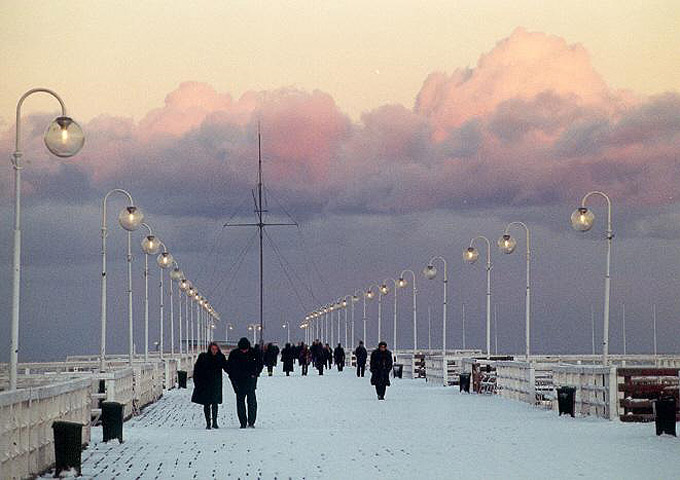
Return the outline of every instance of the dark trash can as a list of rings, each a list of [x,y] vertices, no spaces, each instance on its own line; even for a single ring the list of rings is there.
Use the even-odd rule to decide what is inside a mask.
[[[177,372],[178,378],[178,388],[182,388],[186,389],[187,387],[187,371],[178,370]]]
[[[103,431],[103,441],[106,442],[113,439],[118,439],[119,443],[123,443],[123,429],[124,405],[117,402],[102,402],[102,410],[101,419]]]
[[[394,364],[393,367],[393,372],[394,378],[403,378],[403,364]]]
[[[660,435],[664,433],[671,435],[676,436],[676,399],[672,396],[663,396],[653,402],[655,416],[656,434]]]
[[[471,374],[469,373],[461,373],[459,376],[459,384],[460,392],[463,392],[470,393],[470,388]]]
[[[79,477],[81,473],[82,429],[83,425],[79,423],[66,421],[54,421],[52,425],[54,437],[55,459],[55,471],[54,478],[58,478],[61,472],[73,468],[77,469],[76,470]]]
[[[567,414],[574,418],[575,414],[575,398],[576,388],[574,387],[565,386],[557,388],[557,397],[558,401],[559,415]]]

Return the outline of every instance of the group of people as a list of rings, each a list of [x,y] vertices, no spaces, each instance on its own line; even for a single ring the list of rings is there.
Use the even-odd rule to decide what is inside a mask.
[[[334,362],[339,372],[343,371],[346,359],[344,349],[339,342],[335,350],[317,339],[309,346],[302,342],[297,345],[286,344],[282,351],[274,343],[268,343],[261,351],[258,344],[252,347],[248,338],[242,337],[227,358],[221,351],[217,343],[211,341],[207,351],[199,355],[195,364],[193,373],[194,389],[192,396],[192,402],[203,405],[207,429],[218,429],[218,405],[222,403],[222,372],[227,372],[236,396],[237,413],[241,428],[254,428],[257,412],[256,386],[258,378],[266,365],[268,373],[271,377],[280,353],[283,365],[283,369],[288,377],[293,370],[296,360],[301,367],[303,376],[307,376],[310,363],[318,370],[319,375],[323,375],[324,368],[331,368]],[[381,341],[370,356],[369,370],[371,374],[370,383],[374,385],[379,400],[384,400],[386,389],[390,384],[389,377],[393,367],[393,357],[385,342]],[[356,359],[356,377],[364,377],[368,353],[362,341],[354,351]]]

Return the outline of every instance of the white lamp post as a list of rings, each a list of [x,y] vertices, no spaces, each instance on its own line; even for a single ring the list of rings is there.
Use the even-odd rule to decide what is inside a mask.
[[[393,278],[389,277],[384,279],[382,284],[380,288],[380,293],[385,296],[389,294],[389,288],[387,285],[387,281],[392,282],[394,288],[393,291],[394,295],[393,310],[393,348],[396,352],[397,348],[397,308],[398,310],[397,294],[398,282]]]
[[[149,330],[149,270],[148,259],[149,255],[155,255],[158,253],[160,246],[160,241],[154,236],[151,228],[145,223],[140,224],[147,229],[148,233],[141,242],[141,246],[145,256],[144,278],[145,280],[145,294],[144,305],[145,311],[144,315],[145,321],[145,335],[144,358],[145,362],[148,362]]]
[[[225,344],[228,344],[229,340],[229,331],[232,330],[233,330],[233,324],[232,324],[228,322],[225,325]]]
[[[290,343],[290,323],[287,321],[286,320],[282,326],[282,328],[286,330],[287,336],[287,343]]]
[[[491,327],[491,279],[490,274],[492,266],[491,265],[491,250],[490,241],[484,236],[477,236],[471,240],[470,245],[464,252],[464,260],[471,264],[475,263],[479,257],[479,251],[473,247],[475,240],[482,240],[486,243],[487,247],[486,278],[487,276],[486,303],[486,353],[487,359],[490,358],[491,339],[490,335]]]
[[[446,353],[446,343],[447,313],[448,284],[447,261],[441,256],[433,256],[428,263],[428,264],[423,271],[424,276],[430,280],[436,279],[437,274],[437,270],[434,265],[434,261],[437,260],[441,261],[444,267],[443,280],[443,287],[444,291],[443,296],[443,322],[442,345],[443,358],[445,359]]]
[[[413,324],[413,352],[415,356],[417,348],[417,294],[416,279],[416,275],[411,269],[406,269],[401,272],[397,285],[401,288],[405,288],[408,284],[407,280],[404,278],[406,274],[410,273],[412,277],[413,284],[412,285],[412,290],[413,294],[412,301],[413,312],[412,316]],[[396,344],[395,347],[396,350]]]
[[[54,97],[59,103],[61,107],[61,115],[51,122],[44,135],[44,142],[49,151],[60,158],[68,158],[78,153],[84,144],[84,136],[80,126],[67,115],[65,104],[59,96],[51,90],[43,88],[36,88],[28,91],[19,98],[16,110],[16,122],[15,149],[11,159],[14,171],[15,188],[14,213],[12,306],[11,329],[10,365],[10,390],[17,390],[17,376],[19,341],[19,328],[21,261],[21,174],[23,153],[21,149],[21,108],[26,98],[35,93],[46,93]]]
[[[160,337],[159,341],[160,349],[160,359],[164,360],[164,270],[172,266],[173,262],[173,257],[167,250],[165,243],[161,242],[164,251],[157,256],[157,263],[160,268],[159,273],[160,281],[159,285],[160,299],[160,331],[159,333]]]
[[[371,284],[368,288],[365,294],[365,298],[371,300],[375,297],[374,287],[378,292],[378,301],[377,324],[377,337],[376,346],[381,340],[381,320],[382,310],[381,306],[382,302],[381,300],[382,296],[379,291],[380,287],[378,284]]]
[[[187,290],[187,316],[189,320],[191,333],[191,349],[187,350],[193,354],[197,353],[196,352],[196,334],[194,320],[193,305],[189,303],[189,301],[193,302],[195,298],[196,294],[195,288],[190,284]]]
[[[186,306],[188,303],[188,298],[187,292],[192,283],[185,278],[181,278],[179,282],[179,302],[180,324],[180,356],[182,353],[182,341],[184,340],[185,347],[184,349],[184,353],[187,354],[189,353],[189,340],[188,342],[189,336],[188,312]],[[182,338],[182,293],[184,293],[185,302],[184,334]]]
[[[118,217],[118,221],[121,227],[127,231],[127,235],[128,297],[129,362],[131,365],[133,360],[133,323],[132,300],[132,262],[131,239],[131,232],[137,229],[141,224],[143,220],[143,213],[134,204],[131,194],[125,190],[116,188],[109,191],[104,197],[102,203],[102,216],[101,227],[102,249],[101,253],[102,257],[101,306],[101,333],[100,356],[100,370],[105,371],[107,307],[107,288],[106,239],[108,234],[107,225],[107,201],[110,196],[115,193],[124,195],[129,200],[129,205],[121,211]]]
[[[174,267],[170,272],[169,276],[171,280],[170,285],[169,297],[170,299],[170,317],[171,339],[171,357],[174,358],[175,349],[174,348],[175,343],[174,340],[174,311],[173,288],[173,284],[180,282],[184,275],[182,271],[179,267],[176,261],[173,261]],[[181,308],[180,313],[179,323],[180,329],[179,328],[180,344],[180,356],[181,354]]]
[[[530,354],[531,318],[531,294],[530,271],[530,260],[531,256],[530,249],[530,231],[528,227],[525,223],[519,221],[515,221],[508,224],[505,229],[504,233],[499,239],[497,243],[500,250],[506,254],[512,254],[515,250],[517,243],[515,239],[509,234],[510,227],[514,225],[521,227],[526,231],[526,280],[525,303],[525,352],[527,360],[529,362]]]
[[[581,206],[572,213],[571,218],[572,227],[576,230],[586,232],[592,228],[595,218],[593,212],[586,207],[586,203],[589,197],[593,195],[597,195],[603,197],[607,203],[607,228],[605,233],[607,242],[604,302],[603,352],[603,365],[608,365],[609,333],[610,287],[611,253],[611,249],[613,237],[612,224],[612,204],[610,199],[605,193],[597,191],[593,191],[586,194],[582,199]]]

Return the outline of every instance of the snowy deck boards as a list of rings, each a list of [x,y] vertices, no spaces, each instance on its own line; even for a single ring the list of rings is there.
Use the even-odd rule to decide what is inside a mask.
[[[202,408],[189,402],[191,389],[167,391],[163,398],[124,426],[125,443],[101,443],[101,427],[92,428],[92,445],[82,453],[84,478],[111,479],[268,479],[461,478],[505,479],[642,478],[668,479],[680,477],[680,440],[669,436],[655,437],[653,424],[628,424],[595,419],[574,419],[501,398],[459,394],[457,389],[428,386],[423,380],[395,379],[385,402],[378,402],[367,377],[358,380],[351,369],[339,374],[334,370],[320,377],[310,370],[310,377],[285,377],[278,371],[274,377],[262,377],[258,384],[259,413],[256,429],[238,430],[233,394],[226,378],[219,430],[205,431]]]

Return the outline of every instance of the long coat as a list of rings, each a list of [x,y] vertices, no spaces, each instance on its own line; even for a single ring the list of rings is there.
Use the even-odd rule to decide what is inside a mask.
[[[358,365],[365,365],[367,358],[367,352],[366,348],[360,345],[355,350],[356,361]]]
[[[391,385],[389,376],[393,366],[392,353],[387,349],[381,352],[379,349],[375,349],[371,354],[370,362],[371,380],[371,385],[382,385],[389,386]]]
[[[191,402],[204,405],[217,404],[222,404],[222,371],[226,366],[226,358],[219,350],[215,356],[208,352],[204,352],[200,354],[194,366],[193,377],[194,387]]]
[[[277,364],[279,352],[279,347],[273,344],[269,344],[264,352],[264,362],[267,367],[275,367]]]
[[[307,365],[310,363],[310,353],[309,349],[306,344],[300,348],[298,359],[300,366]]]
[[[286,346],[281,352],[283,367],[283,372],[292,372],[294,369],[295,347],[291,346]]]
[[[345,359],[345,353],[343,348],[339,346],[335,348],[334,353],[334,360],[337,365],[342,364],[344,367]]]
[[[250,389],[255,389],[257,384],[257,378],[260,374],[263,368],[262,355],[254,348],[249,348],[244,352],[239,349],[235,349],[230,352],[226,367],[226,369],[235,392],[242,391],[246,391]]]

